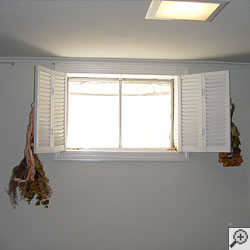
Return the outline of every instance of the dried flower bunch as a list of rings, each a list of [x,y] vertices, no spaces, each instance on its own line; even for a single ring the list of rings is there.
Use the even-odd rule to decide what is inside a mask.
[[[219,153],[219,161],[221,164],[222,162],[224,167],[235,166],[240,166],[243,161],[243,157],[239,154],[241,154],[241,150],[240,147],[241,143],[239,138],[240,134],[238,130],[236,125],[232,122],[232,117],[235,110],[235,106],[233,103],[231,106],[231,142],[232,152],[228,153]]]
[[[33,198],[37,200],[35,204],[36,206],[41,205],[48,209],[49,199],[52,192],[49,185],[49,181],[45,174],[42,163],[39,159],[37,155],[33,153],[34,124],[34,109],[33,105],[29,117],[29,124],[27,129],[26,140],[26,144],[24,152],[24,157],[22,161],[12,171],[12,175],[9,181],[9,186],[7,192],[9,196],[11,203],[14,209],[18,204],[18,190],[20,195],[20,199],[24,199],[30,204]]]

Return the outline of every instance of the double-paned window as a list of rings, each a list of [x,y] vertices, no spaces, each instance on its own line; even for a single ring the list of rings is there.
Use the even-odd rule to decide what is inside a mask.
[[[167,79],[152,79],[135,76],[127,76],[110,78],[106,77],[68,77],[68,119],[67,148],[73,150],[104,150],[138,150],[161,149],[165,150],[173,148],[173,80]]]

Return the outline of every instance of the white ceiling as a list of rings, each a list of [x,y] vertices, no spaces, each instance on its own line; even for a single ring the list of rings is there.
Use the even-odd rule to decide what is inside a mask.
[[[136,58],[182,60],[206,60],[221,61],[250,62],[250,0],[232,0],[220,14],[211,22],[169,21],[145,20],[144,18],[151,1],[147,0],[115,0],[111,1],[103,0],[94,0],[90,1],[84,0],[73,1],[69,0],[21,0],[17,1],[9,0],[0,0],[0,57],[87,57],[110,58]]]

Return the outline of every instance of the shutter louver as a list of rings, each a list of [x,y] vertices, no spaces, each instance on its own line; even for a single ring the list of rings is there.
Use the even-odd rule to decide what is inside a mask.
[[[39,65],[36,69],[35,97],[35,115],[34,122],[35,120],[34,127],[34,153],[47,153],[51,152],[52,144],[51,132],[52,126],[51,115],[52,117],[52,77],[51,70],[45,68],[40,66]]]
[[[65,149],[66,120],[67,90],[66,77],[65,73],[57,72],[37,65],[36,69],[35,92],[35,106],[34,129],[34,153],[50,153],[62,151]]]
[[[66,75],[63,73],[59,72],[55,72],[54,93],[54,152],[57,152],[62,151],[65,149],[65,145],[66,135],[65,136],[66,128],[66,114],[67,96],[67,92]]]
[[[203,100],[204,112],[203,116],[204,136],[203,145],[204,151],[209,152],[230,152],[231,147],[230,128],[231,130],[230,117],[230,104],[229,81],[229,71],[222,71],[216,72],[203,73],[203,87],[204,91]]]
[[[180,83],[180,96],[179,94],[180,102],[180,121],[181,125],[179,127],[180,131],[179,135],[180,141],[179,145],[180,151],[189,152],[197,152],[201,151],[201,124],[200,120],[201,106],[201,94],[200,85],[201,79],[200,74],[189,75],[181,76]]]
[[[179,151],[188,152],[230,152],[231,146],[231,128],[230,105],[229,71],[221,71],[217,72],[212,72],[190,75],[180,76],[179,97],[179,128],[178,139]]]

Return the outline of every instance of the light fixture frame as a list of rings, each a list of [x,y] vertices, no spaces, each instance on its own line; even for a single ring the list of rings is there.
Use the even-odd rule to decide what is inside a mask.
[[[145,19],[164,20],[172,20],[191,21],[210,22],[220,13],[231,0],[152,0],[146,15],[145,18]],[[155,15],[162,1],[184,2],[188,2],[207,3],[215,3],[220,4],[212,14],[205,20],[197,20],[183,19],[165,18],[156,18]]]

